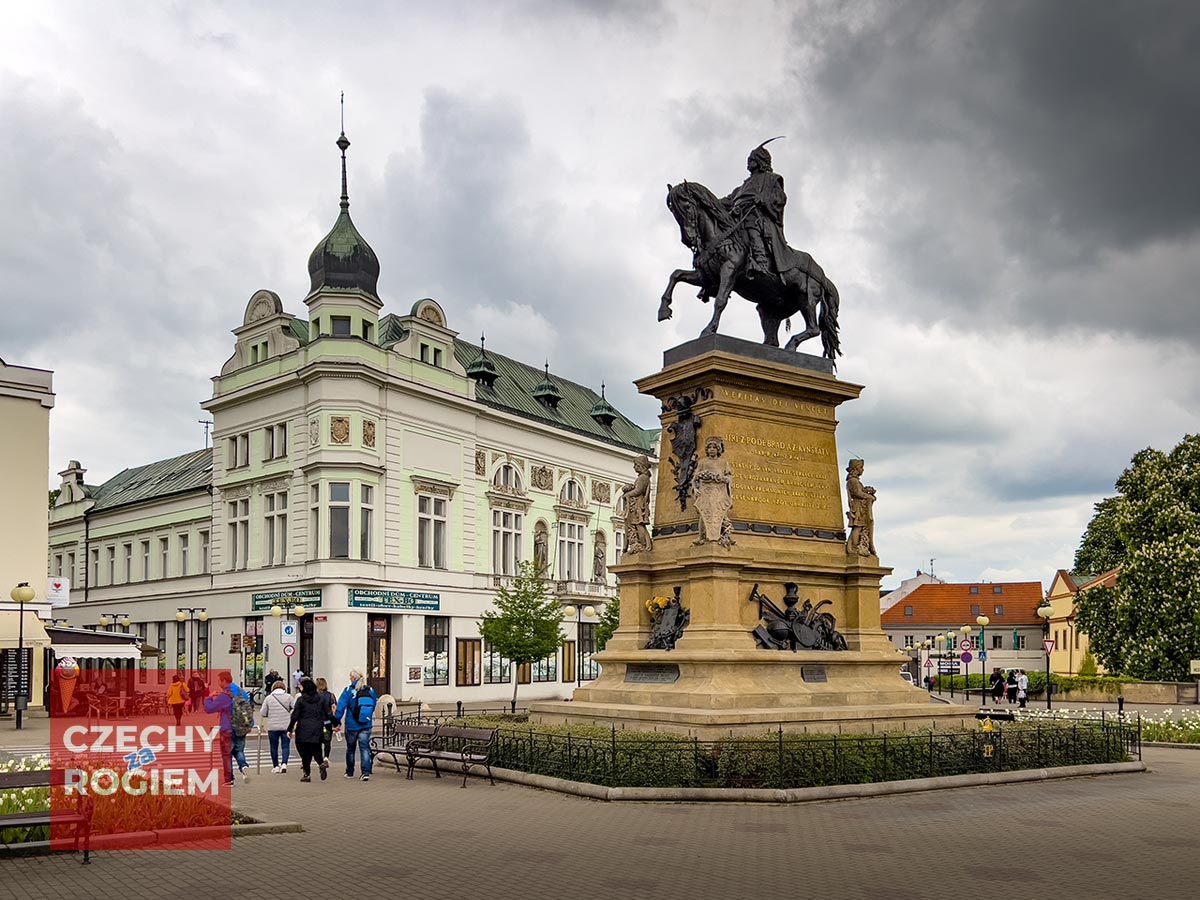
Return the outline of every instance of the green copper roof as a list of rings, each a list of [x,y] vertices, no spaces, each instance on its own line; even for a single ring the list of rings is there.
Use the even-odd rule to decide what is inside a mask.
[[[346,289],[359,289],[377,298],[377,284],[380,268],[378,257],[353,224],[349,214],[345,151],[350,144],[343,133],[336,142],[342,152],[342,191],[339,214],[332,229],[311,253],[308,264],[311,282],[311,293],[323,288]]]
[[[173,495],[207,488],[212,482],[212,449],[208,448],[138,467],[126,469],[93,490],[95,501],[92,511],[110,509]]]
[[[524,364],[489,350],[487,355],[499,375],[491,387],[481,383],[476,385],[476,399],[485,405],[619,446],[643,452],[649,452],[655,432],[642,429],[614,408],[612,427],[606,427],[591,417],[591,411],[601,399],[600,395],[586,387],[556,376],[548,376],[561,399],[555,409],[551,409],[534,397],[534,391],[547,376],[542,370]],[[466,368],[481,356],[481,347],[455,338],[455,357]]]

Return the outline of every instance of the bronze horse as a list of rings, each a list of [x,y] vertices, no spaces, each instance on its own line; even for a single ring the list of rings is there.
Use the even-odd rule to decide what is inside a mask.
[[[731,291],[757,305],[766,345],[779,347],[778,331],[781,323],[799,311],[803,318],[806,330],[791,337],[784,349],[793,351],[805,340],[820,335],[823,345],[823,356],[834,362],[840,353],[837,316],[839,305],[838,290],[808,253],[788,247],[790,265],[780,276],[749,272],[747,242],[741,221],[736,221],[719,199],[705,186],[687,181],[675,186],[668,185],[667,205],[680,227],[682,243],[693,251],[693,270],[675,269],[663,294],[657,320],[670,319],[673,290],[679,281],[699,287],[701,301],[715,300],[712,319],[702,331],[700,337],[716,333]]]

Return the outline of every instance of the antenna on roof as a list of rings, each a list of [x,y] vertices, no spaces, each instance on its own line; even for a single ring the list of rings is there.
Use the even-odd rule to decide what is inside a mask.
[[[929,569],[929,574],[932,578],[934,575],[934,566],[935,558],[930,558]]]
[[[198,423],[204,425],[204,432],[205,442],[204,447],[208,450],[209,444],[209,432],[214,423],[210,420],[198,420]]]

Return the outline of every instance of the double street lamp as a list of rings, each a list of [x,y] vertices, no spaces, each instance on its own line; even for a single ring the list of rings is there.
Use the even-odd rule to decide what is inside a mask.
[[[188,669],[194,672],[196,667],[195,662],[197,638],[197,627],[196,622],[207,622],[208,616],[206,608],[179,608],[175,617],[177,622],[181,623],[189,621],[193,622],[190,652],[188,656]],[[205,667],[207,670],[207,658]],[[177,658],[177,667],[179,661]]]
[[[28,582],[21,582],[9,592],[11,599],[18,604],[19,623],[17,669],[17,682],[15,724],[17,730],[23,729],[23,713],[29,702],[30,681],[32,674],[32,666],[27,663],[23,641],[24,605],[35,600],[36,593]]]
[[[121,613],[102,613],[99,619],[99,626],[107,629],[110,625],[118,624],[123,628],[128,629],[131,624],[131,620],[128,615]]]
[[[590,604],[576,603],[570,603],[564,611],[564,616],[569,619],[574,618],[577,626],[576,655],[576,677],[577,687],[582,685],[583,652],[582,635],[582,618],[585,616],[590,618],[596,615],[596,608]]]

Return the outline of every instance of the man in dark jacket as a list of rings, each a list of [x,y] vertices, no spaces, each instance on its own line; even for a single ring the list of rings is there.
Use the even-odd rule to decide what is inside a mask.
[[[311,782],[311,763],[314,758],[318,759],[321,780],[327,779],[328,760],[322,757],[322,739],[326,721],[333,716],[332,705],[328,694],[318,692],[315,682],[307,676],[300,681],[300,693],[294,705],[287,734],[294,738],[302,763],[302,782]]]

